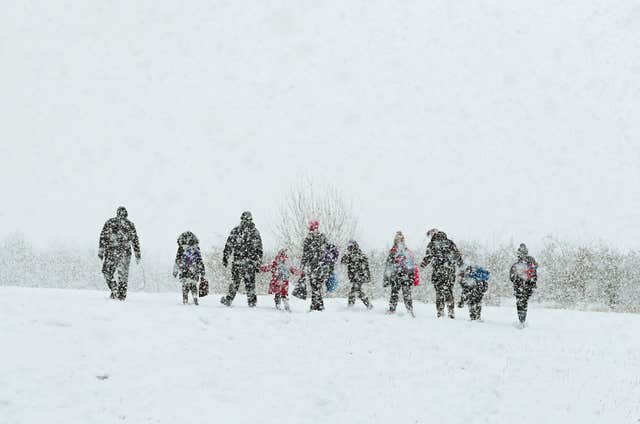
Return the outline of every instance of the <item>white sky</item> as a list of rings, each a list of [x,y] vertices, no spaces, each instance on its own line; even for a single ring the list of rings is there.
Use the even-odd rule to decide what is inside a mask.
[[[8,2],[0,15],[0,237],[19,230],[39,244],[61,239],[72,244],[95,244],[101,226],[120,204],[127,206],[146,250],[173,250],[178,232],[193,229],[207,246],[221,241],[238,221],[242,210],[251,210],[268,246],[274,245],[269,226],[284,193],[301,175],[336,184],[355,205],[363,243],[367,248],[388,246],[396,229],[404,229],[411,244],[421,242],[427,229],[436,226],[455,238],[488,243],[528,241],[533,246],[549,234],[577,242],[603,240],[623,248],[640,249],[640,5],[633,1],[542,1],[525,4],[506,0],[449,2],[315,1],[284,2],[250,1],[136,1],[90,2],[78,1]]]

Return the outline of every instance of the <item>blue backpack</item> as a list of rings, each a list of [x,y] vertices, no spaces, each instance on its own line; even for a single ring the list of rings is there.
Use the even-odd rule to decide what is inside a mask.
[[[481,267],[474,267],[474,268],[472,272],[469,277],[473,279],[478,281],[487,282],[490,278],[490,272]]]

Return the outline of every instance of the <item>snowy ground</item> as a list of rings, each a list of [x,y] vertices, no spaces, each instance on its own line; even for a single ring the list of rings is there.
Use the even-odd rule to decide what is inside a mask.
[[[368,312],[360,305],[348,311],[343,300],[328,301],[325,313],[306,313],[307,305],[295,300],[292,314],[274,312],[270,298],[261,297],[257,309],[249,310],[242,295],[229,310],[217,303],[218,296],[206,297],[200,307],[180,305],[179,294],[132,294],[126,303],[109,301],[104,292],[14,288],[0,288],[0,415],[1,423],[229,423],[575,423],[640,423],[640,316],[538,309],[531,310],[529,329],[514,329],[514,308],[485,308],[484,323],[469,323],[464,310],[455,321],[435,319],[433,305],[417,304],[417,319],[412,319],[400,309],[396,316],[384,316],[384,302],[378,299],[374,311]]]

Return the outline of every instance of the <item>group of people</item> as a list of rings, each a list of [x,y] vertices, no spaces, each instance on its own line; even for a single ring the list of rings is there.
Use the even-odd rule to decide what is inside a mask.
[[[292,295],[306,299],[307,281],[311,292],[311,312],[324,310],[323,291],[330,285],[339,256],[339,251],[320,230],[320,223],[314,220],[308,224],[308,233],[303,243],[300,269],[291,264],[286,249],[281,249],[270,263],[264,265],[262,239],[250,212],[243,212],[239,225],[232,229],[223,251],[222,264],[227,268],[231,260],[231,281],[227,294],[219,300],[223,305],[231,306],[241,284],[245,287],[249,307],[255,307],[257,302],[255,277],[258,272],[271,273],[269,293],[273,294],[276,308],[289,311],[289,282],[292,276],[300,277]],[[449,318],[455,318],[454,285],[457,277],[462,289],[459,307],[468,304],[470,320],[481,320],[482,299],[488,288],[489,272],[479,266],[466,265],[455,243],[442,231],[433,228],[427,234],[430,238],[423,260],[418,264],[412,251],[407,247],[403,233],[398,231],[385,262],[383,286],[391,288],[387,313],[392,314],[396,311],[400,292],[409,315],[414,316],[412,287],[420,285],[420,268],[432,267],[432,283],[435,289],[437,317],[444,317],[446,305]],[[102,270],[112,299],[125,300],[132,249],[137,262],[141,259],[140,245],[134,224],[128,219],[127,209],[119,207],[115,217],[106,222],[100,235],[98,256],[103,262]],[[183,303],[188,304],[190,292],[196,306],[199,297],[208,293],[208,284],[205,277],[205,267],[196,234],[187,231],[179,235],[173,274],[182,284]],[[525,244],[521,244],[517,251],[517,259],[510,271],[520,325],[525,326],[528,302],[537,284],[537,262],[529,253]],[[340,261],[346,268],[351,287],[348,298],[348,306],[353,306],[358,297],[368,309],[374,308],[362,286],[372,280],[368,257],[353,239],[348,244]]]

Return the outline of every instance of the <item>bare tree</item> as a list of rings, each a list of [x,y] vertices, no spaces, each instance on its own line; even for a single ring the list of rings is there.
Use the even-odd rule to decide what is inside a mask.
[[[274,223],[273,232],[281,245],[291,250],[295,254],[301,252],[303,240],[307,234],[309,221],[318,219],[322,231],[330,241],[339,246],[344,246],[348,240],[354,237],[357,229],[357,221],[351,211],[351,205],[346,201],[336,187],[329,185],[318,186],[308,179],[305,180],[291,188],[284,199]]]

